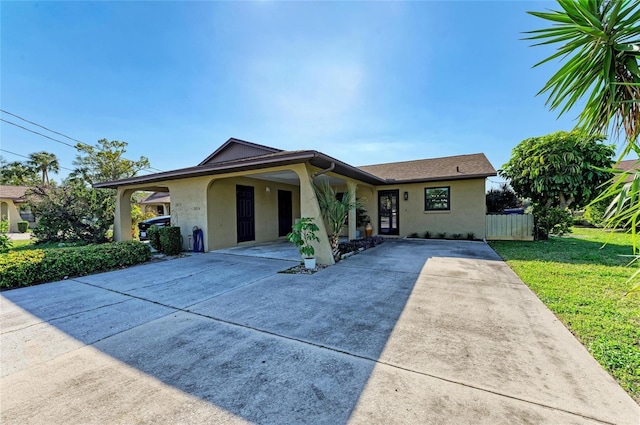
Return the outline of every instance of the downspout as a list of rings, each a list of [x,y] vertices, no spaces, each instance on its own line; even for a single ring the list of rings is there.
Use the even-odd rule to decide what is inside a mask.
[[[319,176],[329,172],[333,170],[335,167],[335,163],[333,162],[331,162],[331,164],[329,168],[315,172],[312,177],[312,179],[314,179]]]

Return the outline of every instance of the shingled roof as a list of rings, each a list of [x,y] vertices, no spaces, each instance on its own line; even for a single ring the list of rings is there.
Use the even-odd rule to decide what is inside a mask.
[[[25,196],[27,192],[30,188],[25,186],[20,186],[0,185],[0,198],[13,200],[15,202],[26,202]]]
[[[362,166],[357,168],[391,182],[416,182],[425,181],[466,179],[488,177],[497,175],[496,171],[483,153],[427,159]]]
[[[491,165],[484,154],[467,155],[355,167],[315,150],[307,150],[285,151],[232,138],[196,166],[114,181],[94,184],[96,188],[116,188],[123,185],[138,184],[147,184],[182,178],[212,175],[282,166],[298,163],[307,163],[322,169],[331,168],[334,173],[375,185],[392,184],[398,182],[411,182],[482,178],[496,175],[496,171]]]
[[[138,203],[142,204],[155,204],[170,203],[170,194],[166,192],[154,192],[147,197],[143,200]]]

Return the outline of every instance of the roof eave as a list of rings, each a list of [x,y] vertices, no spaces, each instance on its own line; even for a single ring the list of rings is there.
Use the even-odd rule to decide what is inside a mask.
[[[231,172],[254,170],[271,166],[287,165],[295,163],[305,162],[315,157],[316,151],[302,151],[286,156],[282,156],[274,158],[258,158],[254,160],[244,160],[239,163],[237,162],[213,164],[209,166],[200,166],[192,167],[159,173],[119,180],[93,184],[93,188],[103,188],[116,189],[120,186],[139,184],[156,183],[161,181],[172,180],[179,178],[188,178],[220,174]]]
[[[459,176],[441,176],[428,178],[410,179],[395,180],[391,179],[387,179],[387,184],[403,184],[412,183],[429,182],[440,181],[463,180],[467,180],[485,178],[497,176],[497,173],[493,173],[471,174]]]

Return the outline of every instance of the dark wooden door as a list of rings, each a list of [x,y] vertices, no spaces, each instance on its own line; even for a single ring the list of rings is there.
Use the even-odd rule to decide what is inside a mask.
[[[286,236],[292,230],[293,218],[292,191],[278,190],[278,236]]]
[[[255,216],[254,193],[254,187],[237,185],[236,190],[237,225],[237,242],[255,241]]]
[[[398,202],[399,198],[399,190],[378,191],[378,204],[379,217],[378,224],[379,234],[388,235],[399,235],[399,206]]]

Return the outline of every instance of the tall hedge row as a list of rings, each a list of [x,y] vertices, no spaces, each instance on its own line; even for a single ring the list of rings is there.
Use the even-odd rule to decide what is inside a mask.
[[[151,253],[148,245],[135,241],[128,241],[105,244],[53,249],[38,249],[19,251],[14,251],[0,255],[0,288],[10,288],[60,280],[69,277],[81,276],[145,262],[150,259]]]

